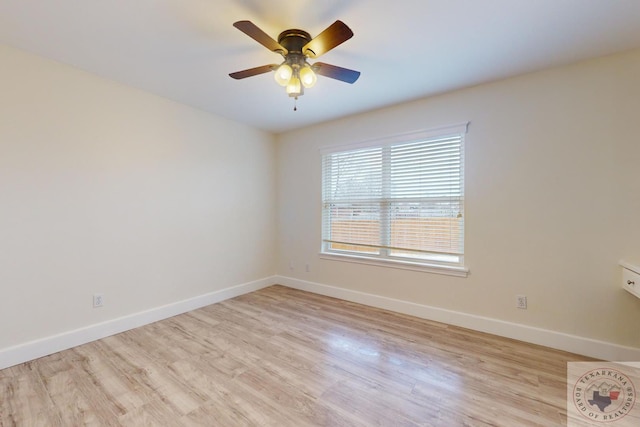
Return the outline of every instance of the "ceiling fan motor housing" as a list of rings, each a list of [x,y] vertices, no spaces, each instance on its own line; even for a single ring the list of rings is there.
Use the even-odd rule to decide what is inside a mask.
[[[302,48],[308,43],[312,40],[310,34],[302,30],[296,29],[290,29],[284,31],[279,35],[278,39],[278,43],[282,46],[287,49],[289,53],[297,54],[302,55]]]

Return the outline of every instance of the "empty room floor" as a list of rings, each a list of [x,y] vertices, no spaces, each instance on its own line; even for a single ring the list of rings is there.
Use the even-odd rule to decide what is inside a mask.
[[[555,426],[566,425],[566,362],[593,360],[581,356],[279,286],[271,287],[0,371],[0,426],[138,426],[143,425],[176,426]]]

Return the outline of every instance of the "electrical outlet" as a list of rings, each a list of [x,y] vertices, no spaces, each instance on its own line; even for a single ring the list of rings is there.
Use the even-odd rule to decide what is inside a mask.
[[[305,270],[306,272],[310,272],[310,264],[306,263],[308,264],[305,264]]]
[[[95,308],[102,307],[104,303],[104,299],[102,294],[94,294],[93,297],[93,307]]]
[[[294,270],[294,266],[293,261],[290,260],[289,263],[289,268],[292,272]]]
[[[527,297],[524,295],[517,295],[516,298],[516,307],[520,309],[527,309]]]

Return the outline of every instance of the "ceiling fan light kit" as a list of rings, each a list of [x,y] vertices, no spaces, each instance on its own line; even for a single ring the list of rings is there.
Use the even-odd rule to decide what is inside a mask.
[[[274,78],[277,83],[285,88],[288,96],[296,99],[304,93],[304,89],[313,87],[316,83],[318,74],[327,77],[353,84],[360,76],[360,72],[319,62],[311,64],[306,60],[310,58],[316,58],[348,40],[353,36],[353,32],[343,22],[338,20],[313,39],[308,32],[297,29],[284,30],[278,37],[278,42],[272,38],[250,21],[238,21],[232,25],[270,50],[283,56],[284,60],[281,64],[272,64],[253,68],[228,74],[235,79],[242,79],[271,71],[275,71]]]

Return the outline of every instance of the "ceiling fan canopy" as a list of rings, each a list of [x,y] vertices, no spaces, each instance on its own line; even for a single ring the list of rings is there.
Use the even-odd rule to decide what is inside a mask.
[[[243,79],[275,70],[275,79],[280,85],[285,87],[289,96],[296,98],[304,93],[304,88],[311,88],[317,80],[317,74],[352,84],[359,78],[360,72],[320,62],[310,64],[307,59],[314,59],[324,54],[353,37],[353,33],[347,25],[338,20],[313,39],[308,32],[298,29],[289,29],[281,32],[276,41],[253,23],[245,20],[236,22],[232,25],[273,52],[278,53],[285,59],[282,63],[265,65],[228,74],[235,79]]]

